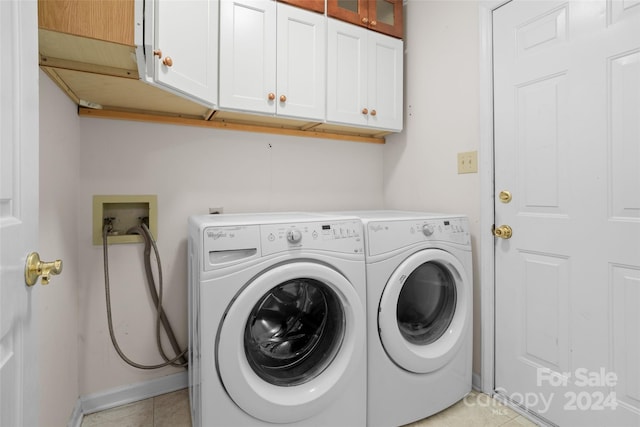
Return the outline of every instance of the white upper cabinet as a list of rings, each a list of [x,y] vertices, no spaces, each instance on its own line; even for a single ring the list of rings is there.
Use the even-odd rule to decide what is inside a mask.
[[[368,63],[367,74],[368,78],[367,105],[369,112],[368,122],[369,126],[393,130],[401,131],[403,126],[403,41],[398,39],[383,35],[379,33],[368,31]]]
[[[329,18],[328,25],[327,120],[332,123],[377,128],[396,131],[402,130],[403,122],[403,44],[401,40],[370,31],[360,27]]]
[[[324,121],[326,79],[325,74],[326,42],[325,16],[269,0],[226,0],[221,2],[220,37],[220,108],[298,118]]]
[[[217,105],[218,63],[218,0],[154,0],[153,52],[146,52],[147,70],[153,70],[153,81],[188,97],[197,99],[212,107]]]
[[[328,70],[327,117],[328,121],[364,126],[368,124],[368,114],[362,113],[367,106],[367,50],[368,30],[330,19],[328,23]]]
[[[320,14],[306,11],[302,9],[278,3],[277,16],[277,100],[276,111],[278,115],[319,120],[323,122],[325,115],[326,79],[326,18]]]
[[[274,1],[266,0],[222,0],[220,10],[220,107],[256,112],[270,113],[274,111],[275,102],[276,54],[276,5]]]

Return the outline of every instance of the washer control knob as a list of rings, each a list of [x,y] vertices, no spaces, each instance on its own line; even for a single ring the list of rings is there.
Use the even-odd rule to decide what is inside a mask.
[[[429,236],[430,236],[434,233],[434,229],[433,225],[429,224],[425,224],[422,229],[424,235],[428,237]]]
[[[293,243],[297,243],[301,241],[302,237],[302,235],[300,231],[296,229],[292,229],[292,230],[287,231],[286,237],[288,242]]]

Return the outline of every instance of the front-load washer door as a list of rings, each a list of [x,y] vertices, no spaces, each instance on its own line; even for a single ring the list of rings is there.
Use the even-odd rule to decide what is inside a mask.
[[[471,289],[464,269],[459,260],[446,251],[437,249],[425,249],[410,256],[399,265],[390,277],[383,291],[380,303],[378,317],[379,335],[385,351],[395,364],[408,371],[416,373],[427,373],[439,369],[452,359],[460,347],[466,335],[471,314]]]
[[[216,348],[216,360],[218,373],[229,396],[244,411],[255,418],[272,423],[288,423],[302,420],[318,413],[339,396],[344,385],[354,380],[351,375],[357,365],[364,362],[366,321],[363,304],[352,284],[342,275],[335,270],[322,264],[306,261],[299,261],[276,266],[258,275],[241,291],[230,305],[218,333]]]

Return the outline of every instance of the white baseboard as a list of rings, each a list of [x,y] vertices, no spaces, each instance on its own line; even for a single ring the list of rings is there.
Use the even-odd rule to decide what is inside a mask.
[[[80,397],[67,427],[80,427],[84,415],[120,406],[182,389],[188,387],[188,376],[186,371],[130,385],[115,388],[98,393]]]
[[[78,399],[72,413],[69,421],[67,425],[67,427],[81,427],[82,419],[83,417],[81,405],[81,399]]]

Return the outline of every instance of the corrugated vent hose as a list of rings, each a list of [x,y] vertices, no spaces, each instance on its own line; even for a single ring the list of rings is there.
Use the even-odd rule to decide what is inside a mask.
[[[187,368],[188,362],[185,356],[189,349],[181,350],[178,344],[168,319],[162,307],[163,291],[163,284],[161,264],[157,246],[146,224],[142,224],[128,230],[126,234],[138,234],[142,236],[145,244],[144,255],[145,272],[150,293],[156,308],[156,341],[159,352],[165,362],[157,365],[146,365],[137,363],[128,358],[121,349],[116,338],[113,327],[110,291],[108,261],[108,246],[107,242],[109,227],[108,223],[103,228],[103,244],[105,285],[107,316],[110,337],[116,351],[125,362],[134,367],[145,370],[162,368],[168,365]],[[161,337],[161,326],[163,327],[176,357],[171,358],[167,356],[162,346]],[[157,290],[151,267],[151,247],[153,247],[158,269],[158,281],[159,285]]]

